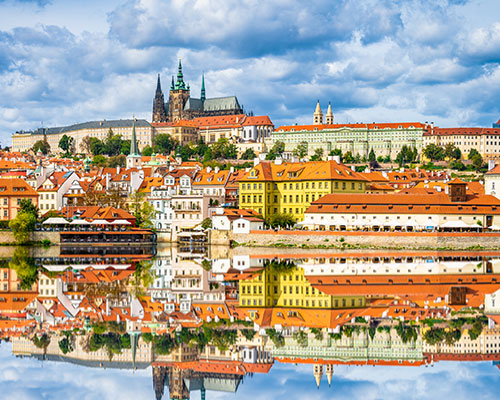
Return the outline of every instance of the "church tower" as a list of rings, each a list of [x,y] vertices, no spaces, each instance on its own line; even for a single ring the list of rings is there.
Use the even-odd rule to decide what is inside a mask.
[[[152,122],[167,122],[167,116],[165,111],[164,96],[161,87],[160,78],[160,74],[158,74],[157,86],[153,103],[153,107]]]
[[[134,119],[132,129],[131,141],[130,152],[126,159],[126,167],[129,168],[137,168],[141,166],[141,156],[138,148],[136,136],[135,123],[135,117]]]
[[[322,379],[323,373],[323,365],[321,364],[314,364],[313,374],[319,390],[319,388],[321,379]]]
[[[326,372],[326,374],[329,386],[331,386],[331,383],[334,371],[334,367],[333,364],[327,364],[325,368]]]
[[[325,119],[325,124],[333,124],[334,122],[334,117],[331,106],[331,103],[329,103],[329,104]]]
[[[206,99],[205,85],[204,78],[204,74],[202,74],[202,79],[201,92],[201,96],[200,98],[203,103]]]
[[[181,119],[185,118],[184,107],[186,103],[190,97],[190,91],[189,84],[184,83],[183,76],[181,60],[179,59],[177,78],[175,85],[172,80],[172,86],[170,91],[169,104],[169,122],[176,122]]]
[[[319,125],[323,124],[323,114],[320,105],[319,100],[318,100],[314,114],[314,125]]]

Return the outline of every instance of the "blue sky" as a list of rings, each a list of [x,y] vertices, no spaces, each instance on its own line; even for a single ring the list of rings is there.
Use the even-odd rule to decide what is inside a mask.
[[[373,400],[380,399],[440,399],[469,400],[498,399],[498,389],[500,385],[500,371],[489,362],[471,363],[439,362],[433,367],[356,367],[336,366],[331,388],[327,384],[325,376],[318,391],[312,373],[312,365],[296,365],[275,364],[268,375],[256,374],[252,378],[247,377],[236,393],[207,392],[207,399],[267,400],[271,398],[276,400],[355,399]],[[50,400],[55,399],[78,400],[114,400],[118,398],[122,400],[154,400],[154,395],[150,368],[133,373],[129,371],[87,368],[73,365],[53,362],[42,362],[28,358],[19,359],[11,355],[11,344],[1,343],[0,348],[0,397],[8,399],[25,400]],[[201,397],[199,392],[193,392],[190,399],[197,400]]]
[[[193,95],[199,96],[201,73],[205,73],[208,97],[236,95],[248,111],[270,115],[275,124],[310,123],[317,98],[326,109],[330,100],[337,122],[432,121],[441,126],[489,126],[500,117],[500,2],[493,0],[324,0],[306,2],[302,0],[257,1],[253,0],[105,0],[0,0],[0,145],[10,144],[10,134],[16,130],[68,124],[89,120],[137,117],[150,119],[157,72],[162,73],[164,89],[168,89],[169,79],[175,72],[178,58],[182,57],[186,79],[191,85]]]

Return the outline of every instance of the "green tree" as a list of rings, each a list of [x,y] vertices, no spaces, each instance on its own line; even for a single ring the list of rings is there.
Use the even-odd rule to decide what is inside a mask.
[[[111,156],[107,161],[106,164],[108,167],[115,168],[119,166],[120,167],[125,167],[126,165],[126,156],[122,154],[120,155]],[[98,157],[104,157],[102,156],[95,156]]]
[[[74,349],[72,342],[70,337],[65,337],[58,342],[59,347],[63,354],[66,354],[73,351]]]
[[[44,350],[44,354],[46,351],[51,341],[51,337],[46,333],[43,333],[41,336],[35,335],[32,340],[34,345],[38,348],[40,348]]]
[[[31,232],[34,230],[37,220],[34,214],[25,212],[18,212],[17,216],[9,222],[9,227],[12,231],[15,239],[18,244],[23,244],[28,242],[30,238]]]
[[[299,158],[299,159],[303,159],[308,153],[308,143],[304,141],[304,142],[299,143],[295,149],[293,151],[293,155]]]
[[[274,228],[278,228],[290,226],[294,226],[296,222],[295,221],[293,215],[289,214],[281,213],[274,213],[266,218],[266,224],[271,227]]]
[[[431,144],[427,145],[423,150],[423,154],[429,159],[432,161],[441,161],[445,158],[444,149],[441,147],[436,145],[431,143]]]
[[[74,150],[74,138],[66,135],[63,135],[60,140],[58,146],[58,147],[62,150],[67,154],[68,154]]]
[[[343,162],[347,163],[349,164],[354,162],[354,158],[351,151],[347,151],[343,156]]]
[[[469,151],[468,158],[470,160],[476,155],[480,155],[480,154],[477,149],[473,148]]]
[[[479,154],[474,154],[471,159],[473,166],[478,170],[483,166],[484,162],[482,156]]]
[[[95,166],[102,167],[108,166],[107,165],[107,160],[105,156],[101,155],[95,155],[92,162]]]
[[[281,157],[285,149],[285,143],[281,141],[277,141],[273,146],[268,153],[266,157],[266,160],[274,160],[279,157]]]
[[[322,161],[324,153],[324,149],[322,148],[316,148],[312,157],[311,156],[311,161]]]
[[[216,143],[211,146],[212,154],[214,159],[237,159],[237,148],[234,144],[230,143],[227,138],[220,138]]]
[[[404,145],[403,145],[395,160],[400,166],[406,163],[410,163],[416,160],[418,153],[416,149],[416,148]]]
[[[90,151],[94,156],[99,155],[106,154],[107,152],[106,146],[102,141],[97,138],[91,136],[89,144],[90,150]]]
[[[33,204],[31,200],[29,199],[21,199],[19,205],[20,209],[19,212],[27,213],[30,214],[34,215],[37,220],[38,218],[38,214],[39,210],[37,206]]]
[[[252,160],[257,156],[252,148],[248,148],[242,153],[241,158],[243,160]]]
[[[20,247],[16,247],[9,263],[9,268],[15,270],[20,281],[20,288],[24,290],[31,290],[32,286],[36,283],[38,276],[38,269],[35,262],[34,258],[29,255],[28,248],[24,246]]]
[[[145,200],[145,193],[136,191],[131,196],[131,202],[129,206],[130,210],[136,218],[136,225],[142,228],[152,229],[154,226],[152,221],[156,215],[156,210],[152,204]]]
[[[340,157],[341,162],[343,159],[343,157],[342,150],[337,148],[336,149],[332,149],[329,154],[329,156],[336,156]]]
[[[177,144],[175,140],[168,134],[157,134],[153,139],[153,146],[154,150],[158,153],[165,154],[169,154],[176,148]]]
[[[444,151],[444,156],[450,159],[451,160],[458,160],[462,157],[460,149],[453,144],[454,143],[448,143],[445,147],[443,151]]]
[[[32,149],[36,154],[39,151],[44,155],[50,154],[49,153],[51,149],[49,143],[45,140],[40,140],[36,142],[35,142],[32,148]]]
[[[376,160],[376,156],[374,151],[372,147],[371,149],[368,156],[368,161],[371,162],[375,162]]]
[[[144,147],[142,151],[142,155],[148,157],[152,155],[153,153],[153,148],[151,146],[147,146],[145,147]]]
[[[203,229],[207,229],[212,227],[212,220],[210,218],[206,218],[202,221],[201,225]]]

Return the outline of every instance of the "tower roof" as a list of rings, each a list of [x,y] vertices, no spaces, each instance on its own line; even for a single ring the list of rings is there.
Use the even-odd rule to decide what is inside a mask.
[[[314,114],[322,114],[322,110],[321,109],[319,99],[317,102],[316,108]]]
[[[135,125],[135,117],[133,122],[131,140],[130,151],[129,156],[132,157],[136,156],[140,156],[140,155],[137,143]]]
[[[202,79],[201,94],[201,98],[200,96],[201,101],[205,101],[206,97],[205,86],[204,78],[204,74],[202,74]]]
[[[327,113],[326,115],[329,116],[333,116],[332,108],[331,107],[331,103],[329,102]]]
[[[175,85],[175,89],[178,90],[186,90],[186,88],[185,84],[183,80],[183,76],[181,60],[179,57],[179,63],[178,67],[177,80]]]
[[[158,73],[157,85],[156,92],[161,92],[160,74]]]

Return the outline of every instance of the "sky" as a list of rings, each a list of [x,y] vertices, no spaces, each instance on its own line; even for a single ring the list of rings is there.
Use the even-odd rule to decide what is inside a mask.
[[[323,400],[327,399],[344,400],[358,399],[371,400],[383,399],[388,400],[399,399],[416,400],[428,399],[481,400],[498,399],[498,390],[500,383],[500,371],[489,362],[440,362],[431,367],[374,367],[336,366],[331,387],[328,386],[325,375],[318,390],[312,372],[312,365],[293,365],[275,363],[269,374],[255,374],[251,377],[245,377],[236,394],[209,391],[205,397],[209,400],[265,400],[269,399],[284,400]],[[11,343],[1,343],[0,348],[0,392],[3,398],[22,400],[50,400],[55,399],[78,400],[151,400],[155,399],[152,381],[151,368],[136,371],[89,368],[66,363],[41,361],[29,358],[17,358],[11,355]],[[191,399],[200,400],[200,392],[191,392]],[[164,400],[168,399],[168,389],[165,388]]]
[[[185,81],[190,82],[192,97],[199,97],[202,72],[205,76],[207,97],[236,95],[246,111],[270,116],[275,125],[311,123],[316,101],[320,102],[325,113],[330,101],[337,122],[432,122],[441,127],[466,126],[489,126],[500,118],[500,4],[497,0],[207,0],[0,0],[0,146],[10,145],[10,134],[20,130],[66,125],[85,121],[136,117],[150,120],[157,73],[161,73],[164,90],[168,90],[171,75],[175,74],[179,57],[183,64]]]

